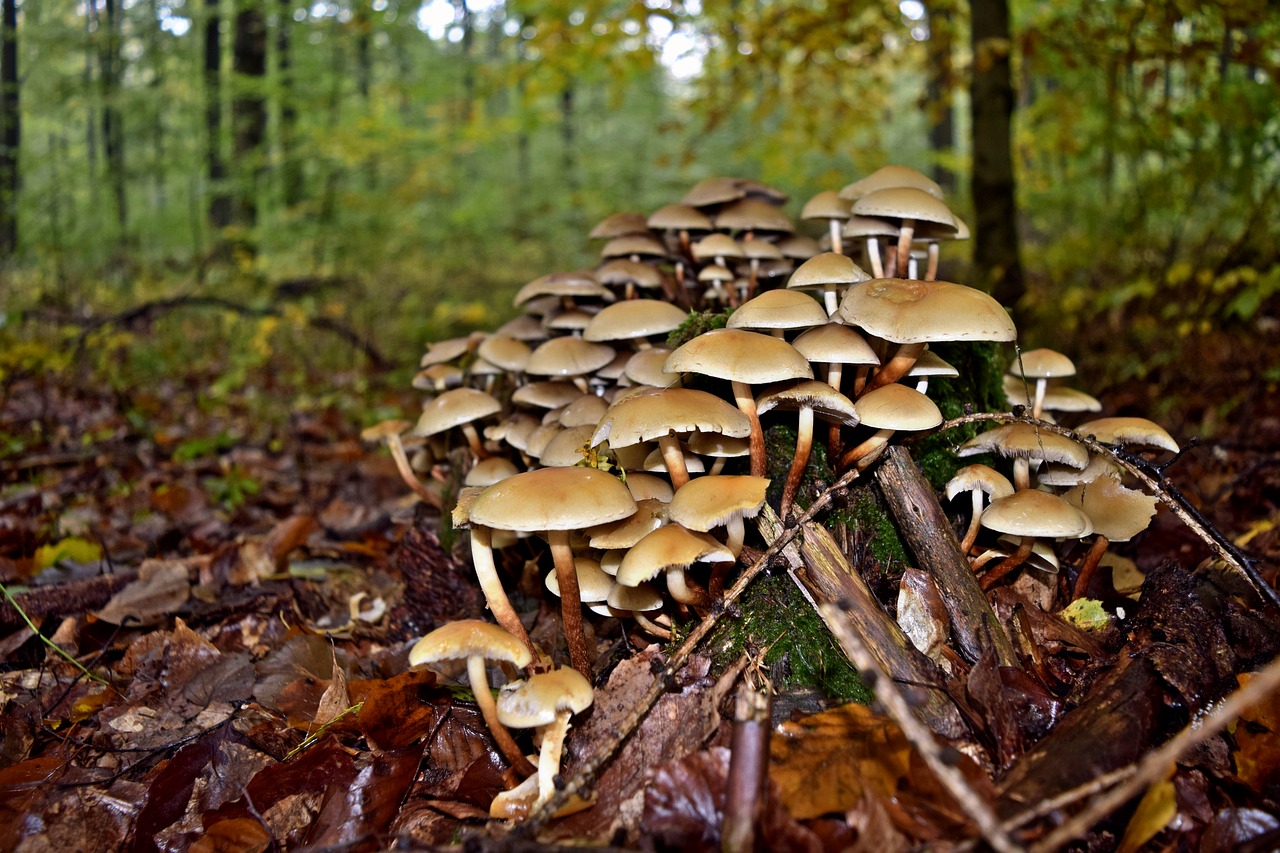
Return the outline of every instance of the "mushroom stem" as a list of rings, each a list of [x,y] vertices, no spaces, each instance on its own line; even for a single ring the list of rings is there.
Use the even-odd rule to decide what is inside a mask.
[[[750,471],[753,476],[764,477],[766,472],[766,462],[764,438],[754,398],[747,384],[733,379],[732,388],[736,404],[749,421],[750,427],[749,445],[750,451]]]
[[[442,501],[440,496],[426,487],[418,478],[413,470],[400,437],[394,434],[385,436],[385,441],[402,479],[411,490],[428,504],[438,509],[442,508]]]
[[[1014,553],[998,564],[981,579],[981,585],[984,590],[988,590],[1012,571],[1020,566],[1030,557],[1035,537],[1029,536],[1022,536],[1018,549]]]
[[[547,534],[554,561],[561,600],[562,621],[572,666],[589,681],[593,678],[592,669],[592,656],[589,650],[585,634],[581,609],[581,600],[577,574],[572,550],[569,544],[569,530],[549,530]]]
[[[741,552],[745,538],[745,523],[742,515],[734,513],[725,524],[727,534],[726,548],[737,558]]]
[[[539,660],[539,651],[533,643],[505,593],[494,564],[491,546],[491,530],[484,525],[473,524],[471,530],[471,546],[473,561],[478,580],[489,607],[499,625],[521,641],[530,651],[535,662]]]
[[[639,627],[652,636],[664,640],[669,640],[672,636],[671,631],[664,628],[652,621],[643,613],[636,611],[631,614]]]
[[[823,305],[828,317],[834,317],[838,309],[839,295],[837,289],[833,286],[828,285],[824,287],[822,291]]]
[[[477,431],[472,423],[464,423],[460,427],[468,441],[468,444],[476,461],[488,458],[489,454],[485,449]]]
[[[706,608],[710,603],[710,598],[707,592],[699,586],[688,579],[683,568],[674,567],[667,569],[666,576],[668,590],[677,602],[697,608]]]
[[[842,235],[841,233],[842,225],[840,220],[833,218],[829,220],[829,232],[832,252],[836,254],[843,254]]]
[[[1025,490],[1030,488],[1030,459],[1027,457],[1015,457],[1013,465],[1013,481],[1016,490]]]
[[[552,799],[556,792],[555,779],[559,772],[563,743],[569,727],[570,711],[566,710],[556,712],[555,720],[541,729],[542,742],[539,755],[538,766],[539,794],[532,811],[536,811]]]
[[[673,435],[669,433],[658,437],[658,443],[672,484],[673,492],[689,481],[689,475],[683,452],[680,447],[678,439]]]
[[[925,277],[925,281],[932,281],[936,280],[938,271],[940,251],[939,244],[936,240],[928,245],[928,262]]]
[[[900,227],[897,248],[897,269],[902,273],[908,271],[910,249],[914,233],[915,219],[904,218]]]
[[[976,540],[980,527],[980,518],[983,506],[983,492],[978,488],[970,489],[972,504],[972,511],[970,523],[960,543],[960,549],[962,553],[967,555]]]
[[[879,241],[878,237],[869,237],[866,242],[867,252],[868,257],[872,270],[873,278],[884,278],[884,270],[880,252]]]
[[[908,373],[926,346],[925,342],[899,344],[893,355],[875,374],[862,390],[861,395],[897,381]]]
[[[895,430],[889,429],[882,429],[858,445],[843,454],[840,458],[840,470],[847,471],[856,466],[861,470],[865,469],[881,455]]]
[[[782,493],[779,511],[780,518],[785,519],[789,512],[800,485],[812,447],[814,420],[813,408],[807,405],[800,407],[795,452]]]
[[[526,778],[538,771],[528,760],[507,729],[499,720],[495,701],[489,687],[484,656],[471,655],[467,660],[469,682],[475,697],[475,701],[496,744],[515,771]]]
[[[1048,378],[1037,378],[1031,416],[1037,419],[1041,417],[1048,382]]]
[[[1098,533],[1085,557],[1073,588],[1072,600],[1083,598],[1087,597],[1088,588],[1095,571],[1106,552],[1109,545],[1108,538]]]

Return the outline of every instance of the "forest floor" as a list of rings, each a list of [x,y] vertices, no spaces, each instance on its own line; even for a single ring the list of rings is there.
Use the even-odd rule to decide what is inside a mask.
[[[407,666],[407,647],[435,622],[481,612],[466,566],[439,547],[385,451],[360,444],[359,425],[332,408],[293,415],[286,428],[265,436],[234,403],[211,412],[181,403],[193,380],[135,392],[127,402],[61,375],[10,380],[0,409],[0,580],[12,596],[0,616],[0,850],[261,850],[305,847],[354,850],[446,844],[486,824],[489,802],[504,785],[504,767],[465,691]],[[1110,413],[1152,416],[1179,438],[1204,437],[1166,472],[1177,488],[1273,581],[1280,569],[1280,334],[1215,334],[1177,343],[1179,354],[1145,377],[1092,388]],[[976,829],[911,755],[895,724],[859,705],[798,712],[774,736],[771,798],[759,832],[774,848],[896,850],[974,837]],[[596,805],[545,837],[653,847],[718,848],[734,683],[696,654],[618,762]],[[1011,722],[984,733],[995,763],[1007,767],[1076,708],[1137,641],[1178,645],[1177,626],[1222,634],[1205,653],[1218,663],[1215,677],[1158,670],[1145,742],[1159,743],[1233,687],[1237,673],[1263,666],[1277,653],[1276,632],[1235,598],[1210,606],[1182,585],[1179,613],[1146,614],[1074,645],[1059,632],[1044,650],[1053,685],[1005,684],[1012,699],[993,699],[971,673],[969,688],[977,704],[1013,719],[1043,712],[1039,731]],[[1273,849],[1280,819],[1280,701],[1274,698],[1198,749],[1084,839],[1089,849]],[[599,744],[648,682],[657,648],[632,651],[614,628],[610,676],[600,684],[595,711],[569,745],[579,760]],[[1210,553],[1172,514],[1163,511],[1141,540],[1119,547],[1149,579],[1171,563],[1184,578]],[[1101,336],[1083,343],[1082,375],[1116,357]],[[806,784],[833,756],[861,773]],[[1129,767],[1126,744],[1100,740],[1089,747]],[[420,398],[408,391],[387,398],[410,413]],[[981,771],[970,774],[974,791],[996,800]],[[1028,843],[1064,814],[1059,810],[1030,829]],[[650,789],[644,805],[623,796],[644,784]],[[55,655],[33,626],[75,660]],[[555,614],[543,605],[539,625]]]

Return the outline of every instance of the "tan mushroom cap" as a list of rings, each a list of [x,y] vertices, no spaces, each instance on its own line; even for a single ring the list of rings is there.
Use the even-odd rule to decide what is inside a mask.
[[[1101,402],[1085,392],[1064,386],[1048,384],[1042,403],[1043,410],[1062,412],[1097,411],[1102,410]],[[1035,396],[1035,382],[1030,380],[1030,384],[1016,376],[1005,374],[1002,379],[1003,390],[1011,406],[1031,407]]]
[[[546,331],[536,317],[529,314],[522,314],[502,324],[493,334],[497,336],[506,337],[526,342],[544,340],[547,336]]]
[[[950,501],[962,494],[977,489],[993,499],[1010,496],[1014,491],[1013,484],[1002,474],[986,465],[974,464],[959,469],[947,483],[945,489],[946,496]]]
[[[763,507],[769,478],[744,475],[708,475],[693,479],[677,491],[667,509],[670,519],[691,530],[704,532],[726,523],[735,517],[754,518]]]
[[[929,377],[952,378],[959,376],[959,371],[951,364],[930,350],[925,350],[920,355],[906,375],[910,377]]]
[[[632,284],[644,290],[660,286],[662,282],[661,273],[654,267],[639,261],[633,261],[627,258],[614,258],[600,265],[594,272],[600,284],[614,286]]]
[[[608,239],[633,234],[647,234],[649,229],[644,215],[637,212],[619,212],[606,217],[594,226],[588,234],[588,239]]]
[[[813,378],[812,370],[805,358],[784,340],[756,332],[728,328],[709,331],[690,340],[673,352],[663,367],[666,372],[691,372],[753,385],[799,378]]]
[[[1069,487],[1090,482],[1104,476],[1120,476],[1121,469],[1110,460],[1100,455],[1090,454],[1089,463],[1082,469],[1059,463],[1049,462],[1037,470],[1036,479],[1039,484],[1060,487]]]
[[[613,578],[602,570],[598,561],[587,557],[576,557],[574,561],[575,571],[578,579],[580,600],[585,603],[605,601],[614,585]],[[560,588],[556,571],[552,570],[546,575],[545,586],[555,597],[560,597]]]
[[[514,728],[530,728],[548,725],[554,721],[558,714],[565,712],[580,713],[592,704],[593,690],[589,681],[574,669],[566,667],[537,674],[523,681],[511,683],[502,688],[496,701],[500,722]]]
[[[1099,442],[1109,444],[1132,445],[1178,452],[1179,446],[1169,433],[1157,424],[1147,419],[1138,417],[1107,417],[1081,424],[1074,431],[1083,436],[1092,436]]]
[[[675,494],[671,485],[666,479],[650,474],[641,472],[627,474],[626,485],[636,501],[640,501],[648,499],[656,499],[668,504]]]
[[[694,243],[691,248],[695,259],[701,261],[706,261],[717,257],[728,258],[743,258],[745,255],[740,244],[727,234],[713,233]]]
[[[967,456],[985,452],[995,452],[1003,456],[1063,463],[1082,470],[1089,462],[1088,450],[1080,443],[1064,436],[1038,429],[1034,425],[1016,423],[1003,425],[984,432],[967,441],[956,450],[957,456]]]
[[[749,455],[749,441],[745,438],[736,438],[713,433],[700,433],[691,435],[687,443],[690,450],[701,456],[716,458],[720,457],[729,458],[736,458]]]
[[[853,401],[826,383],[818,380],[803,380],[768,391],[757,399],[757,409],[761,415],[776,408],[794,410],[804,407],[811,408],[815,414],[829,421],[852,427],[858,425],[860,421]]]
[[[741,243],[744,256],[747,260],[762,261],[779,261],[784,259],[780,250],[773,243],[760,239],[753,239]]]
[[[594,342],[625,340],[666,334],[679,326],[688,319],[689,313],[668,302],[648,299],[631,299],[605,307],[595,316],[582,332],[584,340]]]
[[[983,512],[981,518],[981,525],[998,532],[1021,536],[1056,538],[1078,538],[1089,535],[1092,531],[1092,523],[1087,515],[1058,496],[1033,489],[1022,489],[1009,496],[993,500]]]
[[[663,370],[663,366],[673,350],[663,347],[651,347],[631,355],[625,365],[623,374],[628,380],[643,385],[662,388],[671,387],[680,383],[681,377],[680,373],[668,373]]]
[[[773,204],[757,198],[748,197],[730,203],[714,214],[713,219],[715,227],[719,229],[742,231],[764,231],[790,233],[794,232],[794,226],[784,213]]]
[[[483,337],[482,333],[474,333],[467,336],[451,338],[429,344],[427,351],[421,358],[419,365],[420,369],[436,364],[453,361],[474,349]]]
[[[802,261],[812,258],[819,254],[822,250],[818,241],[805,235],[793,234],[784,237],[775,244],[784,258]]]
[[[625,554],[617,573],[617,582],[625,586],[634,586],[652,579],[665,570],[671,568],[685,568],[697,561],[712,562],[732,562],[736,558],[727,548],[707,533],[693,531],[677,523],[670,523],[646,535]]]
[[[652,389],[632,396],[612,405],[597,426],[591,440],[593,446],[608,440],[611,446],[620,447],[651,440],[674,433],[685,433],[697,431],[716,432],[736,437],[744,437],[750,433],[750,425],[746,417],[734,406],[708,392],[682,388]]]
[[[706,214],[689,204],[668,204],[653,212],[647,219],[648,228],[660,230],[712,230],[712,222]]]
[[[637,511],[628,518],[591,528],[588,541],[592,548],[605,549],[623,549],[631,547],[647,534],[668,522],[668,506],[666,502],[653,498],[636,500]]]
[[[477,462],[466,475],[464,479],[464,485],[471,486],[486,487],[515,474],[520,471],[513,462],[503,457],[494,456]]]
[[[911,387],[899,384],[890,384],[866,393],[854,403],[854,409],[863,425],[878,429],[913,431],[929,429],[942,423],[943,417],[937,406],[930,398]]]
[[[526,373],[533,375],[543,375],[571,377],[587,374],[610,363],[617,353],[613,348],[605,344],[591,342],[575,337],[564,336],[551,339],[540,344],[532,353],[526,365]]]
[[[801,210],[800,217],[804,221],[817,220],[846,220],[851,217],[849,201],[841,198],[835,190],[827,190],[818,193],[807,201]]]
[[[499,401],[487,393],[472,388],[458,388],[443,393],[425,404],[422,413],[413,430],[413,434],[424,437],[438,434],[454,427],[500,412],[502,407]]]
[[[564,310],[560,310],[545,316],[542,322],[545,328],[554,334],[579,333],[594,319],[595,313],[578,308]]]
[[[863,336],[856,329],[839,323],[830,322],[802,333],[792,344],[810,363],[831,363],[865,365],[880,365],[880,359]]]
[[[593,394],[583,394],[559,412],[557,420],[560,426],[566,428],[588,425],[594,426],[608,408],[608,403],[602,398]]]
[[[434,630],[416,642],[409,652],[409,664],[415,666],[447,660],[459,660],[481,655],[488,660],[509,662],[518,667],[526,667],[531,661],[531,653],[524,643],[498,625],[474,619],[467,619],[450,622]]]
[[[665,603],[665,599],[654,585],[645,583],[630,587],[615,583],[607,598],[608,606],[616,610],[635,612],[648,612],[661,609]]]
[[[662,449],[654,447],[645,457],[641,467],[643,471],[658,474],[669,471]],[[684,443],[678,443],[684,458],[684,464],[686,472],[692,474],[700,474],[706,470],[704,461],[699,457],[692,454]]]
[[[686,193],[679,203],[699,208],[731,202],[746,196],[746,191],[741,180],[727,177],[711,177],[701,181]]]
[[[708,264],[698,271],[697,280],[702,283],[711,282],[718,284],[735,280],[736,276],[731,270],[724,266],[717,264]]]
[[[798,290],[777,289],[765,291],[745,302],[730,315],[726,324],[727,328],[756,329],[785,329],[810,328],[828,323],[827,313],[816,300]]]
[[[939,199],[944,197],[941,187],[921,172],[913,168],[895,164],[888,164],[859,180],[848,184],[839,191],[839,197],[851,200],[856,199],[878,190],[896,187],[912,187],[923,191]]]
[[[362,441],[373,443],[379,442],[388,437],[400,435],[413,425],[410,421],[402,419],[389,419],[365,428],[361,431],[360,436]]]
[[[913,237],[914,242],[927,243],[968,240],[971,236],[970,228],[962,219],[953,212],[954,228],[950,225],[922,221],[917,223]]]
[[[1031,379],[1041,379],[1058,378],[1075,375],[1076,367],[1070,358],[1059,352],[1046,348],[1037,348],[1020,353],[1009,365],[1007,373],[1013,376]]]
[[[664,258],[668,256],[668,250],[661,240],[649,234],[634,234],[612,238],[601,248],[600,257],[604,259],[633,256],[644,256],[658,258]]]
[[[831,252],[825,252],[812,257],[795,270],[787,284],[788,289],[816,289],[832,285],[847,286],[870,280],[872,277],[847,256]]]
[[[590,270],[574,270],[543,275],[529,282],[519,289],[513,300],[513,304],[517,307],[523,306],[537,298],[546,296],[582,298],[612,298],[613,294],[598,282]]]
[[[1124,486],[1117,477],[1103,476],[1090,482],[1077,485],[1063,494],[1063,499],[1083,512],[1090,518],[1095,532],[1114,542],[1127,541],[1147,528],[1155,514],[1158,499],[1143,492]]]
[[[539,463],[545,467],[567,467],[576,465],[582,462],[584,458],[583,449],[594,429],[593,423],[563,429],[556,433],[537,456]]]
[[[582,391],[570,382],[558,381],[536,381],[521,386],[512,393],[512,403],[544,409],[556,409],[570,404],[582,395]]]
[[[415,389],[442,391],[448,388],[460,385],[465,377],[462,370],[454,365],[441,363],[431,365],[419,371],[414,377],[411,384]]]
[[[532,532],[552,530],[574,530],[606,523],[630,516],[635,510],[635,502],[626,486],[613,476],[598,469],[583,467],[543,468],[518,474],[487,488],[472,503],[469,514],[471,523],[498,529]]]
[[[494,365],[506,371],[518,373],[523,372],[533,349],[522,341],[512,337],[494,334],[488,337],[481,343],[478,349],[479,356]]]
[[[842,224],[841,231],[842,237],[848,239],[857,239],[873,237],[891,238],[896,239],[901,231],[897,224],[874,217],[854,215]]]
[[[846,322],[857,325],[874,335],[895,343],[914,343],[944,341],[1007,341],[1016,338],[1016,328],[1007,311],[989,295],[974,288],[947,282],[891,278],[870,280],[850,287],[839,307],[839,315]]]

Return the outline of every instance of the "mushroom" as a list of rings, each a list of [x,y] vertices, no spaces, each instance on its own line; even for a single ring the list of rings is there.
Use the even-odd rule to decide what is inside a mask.
[[[925,395],[905,385],[891,384],[866,393],[855,402],[854,408],[862,425],[875,428],[878,432],[840,456],[840,468],[847,470],[856,465],[861,469],[866,468],[880,455],[894,432],[903,430],[912,431],[931,429],[943,421],[942,415],[936,404]]]
[[[512,767],[523,776],[532,775],[536,769],[526,758],[500,719],[489,685],[486,669],[486,660],[507,662],[521,668],[529,666],[532,661],[531,652],[521,640],[499,626],[479,620],[468,619],[448,623],[428,634],[415,643],[409,653],[409,664],[415,666],[450,660],[465,660],[470,686],[477,705],[495,742]]]
[[[802,209],[800,219],[807,221],[815,220],[827,222],[832,250],[834,254],[843,254],[841,239],[841,224],[851,217],[849,201],[840,198],[836,191],[829,190],[820,192],[809,200]]]
[[[570,532],[628,517],[636,511],[635,502],[626,486],[613,476],[598,469],[586,467],[544,468],[515,475],[485,489],[472,503],[469,515],[472,523],[511,530],[542,533],[549,541],[560,587],[563,624],[574,668],[590,678],[593,657],[588,647],[583,625],[574,555],[569,542]]]
[[[766,468],[764,439],[750,386],[798,378],[813,379],[812,370],[807,362],[789,343],[770,336],[738,329],[719,329],[704,333],[685,343],[671,354],[662,368],[667,372],[694,372],[730,381],[737,406],[749,420],[751,444],[751,475],[764,476]]]
[[[593,692],[590,681],[574,669],[563,668],[531,676],[525,681],[508,684],[501,690],[497,700],[497,715],[505,725],[515,728],[538,728],[542,738],[537,769],[539,794],[533,808],[539,808],[553,797],[556,789],[555,778],[559,772],[563,743],[567,734],[571,716],[585,710],[593,702]]]
[[[798,290],[777,289],[763,292],[740,305],[729,317],[726,323],[726,328],[758,330],[766,331],[776,338],[784,338],[785,330],[808,329],[827,323],[827,314],[818,302]]]
[[[838,309],[839,299],[847,288],[863,281],[867,281],[872,278],[849,257],[833,252],[828,252],[813,256],[798,267],[788,280],[787,288],[794,290],[819,290],[822,294],[824,307],[828,315],[834,315]]]
[[[1148,527],[1157,510],[1157,499],[1143,492],[1123,486],[1118,476],[1103,475],[1087,483],[1078,484],[1063,494],[1063,500],[1087,514],[1093,525],[1095,540],[1083,560],[1073,591],[1073,599],[1086,596],[1092,575],[1111,542],[1124,542],[1139,534]]]
[[[954,217],[943,201],[925,191],[914,188],[899,186],[872,191],[854,201],[850,211],[856,215],[892,219],[900,221],[896,261],[896,268],[898,276],[905,276],[916,222],[924,221],[957,228]]]
[[[383,441],[391,454],[401,478],[412,491],[431,506],[442,508],[442,500],[440,495],[432,491],[419,480],[410,463],[400,435],[411,426],[408,421],[396,419],[381,422],[365,429],[361,433],[362,440],[369,442]]]
[[[945,494],[949,500],[953,500],[964,492],[970,493],[972,510],[970,523],[960,543],[961,552],[967,554],[975,542],[980,526],[984,494],[991,499],[995,499],[1013,494],[1014,490],[1012,483],[1003,475],[986,465],[976,464],[959,469],[946,485]]]
[[[1055,462],[1066,464],[1078,469],[1084,469],[1089,461],[1088,451],[1082,444],[1065,436],[1044,431],[1031,424],[1014,423],[1003,425],[979,434],[965,442],[955,451],[957,456],[963,457],[988,452],[995,452],[1003,456],[1015,458],[1013,483],[1017,490],[1030,489],[1030,461]]]
[[[680,603],[696,607],[706,607],[710,602],[706,592],[689,581],[684,570],[695,562],[733,562],[736,558],[726,547],[706,533],[692,531],[677,523],[670,523],[646,535],[625,554],[616,576],[617,582],[624,586],[637,586],[665,571],[669,593]]]
[[[670,519],[691,530],[705,532],[722,525],[726,528],[728,536],[726,546],[735,560],[741,551],[745,536],[744,518],[754,518],[762,508],[769,482],[767,478],[744,475],[708,475],[692,481],[676,493],[666,511]]]
[[[1086,514],[1055,495],[1032,489],[1022,489],[1009,496],[993,500],[981,516],[981,526],[1000,532],[1022,537],[1017,551],[995,567],[983,578],[982,586],[988,588],[1028,559],[1032,552],[1032,547],[1037,537],[1054,538],[1081,538],[1092,533],[1092,523]]]
[[[775,408],[799,410],[795,451],[781,497],[779,516],[786,519],[800,485],[812,448],[815,415],[821,416],[824,420],[851,427],[858,426],[859,419],[852,401],[826,383],[818,380],[802,380],[795,384],[785,386],[762,395],[757,401],[758,413],[763,414]]]
[[[1070,358],[1054,350],[1046,348],[1039,348],[1019,353],[1008,369],[1008,373],[1023,380],[1035,380],[1035,389],[1031,407],[1031,416],[1037,418],[1041,416],[1046,391],[1050,379],[1076,375],[1076,368]]]
[[[469,388],[457,388],[441,394],[424,405],[422,414],[412,432],[416,436],[429,437],[446,431],[454,427],[459,427],[465,436],[474,459],[483,459],[488,456],[474,424],[478,420],[501,411],[502,407],[499,401],[485,392]]]

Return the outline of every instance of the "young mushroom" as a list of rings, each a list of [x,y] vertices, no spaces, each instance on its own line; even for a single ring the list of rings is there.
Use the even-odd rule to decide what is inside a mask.
[[[533,675],[527,680],[506,685],[500,692],[497,702],[497,714],[502,723],[513,728],[538,728],[542,738],[537,768],[538,794],[533,809],[539,808],[554,796],[564,742],[572,716],[585,710],[593,702],[593,691],[590,681],[574,669],[561,668],[549,672]]]
[[[762,395],[757,401],[757,409],[762,415],[776,408],[798,411],[798,427],[794,454],[781,497],[779,516],[786,519],[800,485],[812,448],[815,414],[827,421],[850,427],[858,426],[859,418],[853,402],[825,382],[817,380],[803,380],[795,384],[786,385]]]
[[[959,469],[946,485],[945,490],[947,498],[951,500],[966,492],[970,493],[972,510],[970,523],[960,544],[961,552],[967,554],[976,540],[980,525],[984,494],[991,500],[1012,495],[1014,491],[1012,483],[1003,475],[986,465],[975,464]]]

